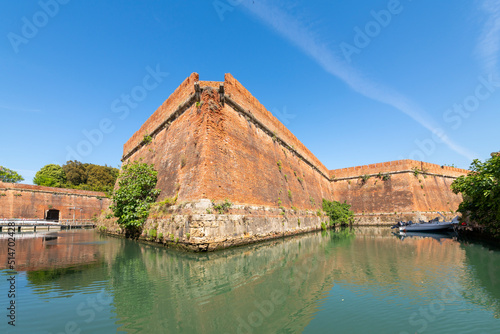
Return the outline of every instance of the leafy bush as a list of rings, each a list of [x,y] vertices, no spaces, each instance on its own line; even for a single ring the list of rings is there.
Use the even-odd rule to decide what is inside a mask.
[[[232,205],[233,204],[226,199],[225,199],[223,203],[216,204],[216,202],[214,201],[212,201],[213,206],[214,210],[215,210],[220,214],[226,213]]]
[[[458,211],[465,215],[469,215],[472,220],[485,227],[489,233],[496,237],[500,237],[500,156],[498,153],[491,156],[493,157],[483,163],[475,158],[470,167],[471,172],[465,176],[461,176],[452,183],[451,188],[455,194],[462,193],[463,197],[463,201],[460,205]]]
[[[330,224],[336,224],[338,223],[343,224],[347,224],[352,223],[353,218],[354,214],[352,210],[350,210],[351,205],[345,203],[341,203],[337,201],[329,201],[323,198],[323,210],[326,214],[326,215],[330,217]]]
[[[118,219],[118,224],[130,232],[136,232],[142,229],[144,223],[148,216],[151,204],[154,203],[161,190],[155,189],[157,181],[157,173],[152,164],[150,165],[136,161],[136,162],[125,164],[119,176],[118,183],[119,188],[115,192],[112,199],[113,201],[111,208]]]

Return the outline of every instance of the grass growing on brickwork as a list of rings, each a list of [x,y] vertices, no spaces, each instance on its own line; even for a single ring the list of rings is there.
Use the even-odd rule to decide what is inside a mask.
[[[145,145],[147,145],[151,143],[152,141],[152,137],[147,133],[145,134],[144,134],[142,142]]]
[[[162,201],[153,204],[152,203],[150,212],[154,215],[155,219],[159,214],[163,213],[164,214],[168,213],[170,207],[176,204],[178,197],[178,193],[173,197],[167,197]]]
[[[288,174],[284,174],[284,179],[285,177],[286,182],[288,182],[287,175]]]
[[[224,202],[218,204],[213,200],[212,199],[213,209],[216,211],[220,214],[227,213],[229,209],[232,205],[232,203],[227,200],[229,199],[225,199]]]
[[[291,190],[288,190],[288,196],[290,201],[292,201],[293,197],[292,199],[292,195]]]
[[[410,170],[412,170],[414,176],[418,178],[419,173],[420,174],[423,174],[424,178],[425,178],[428,176],[424,174],[428,171],[425,169],[419,169],[418,167],[414,167]]]
[[[282,170],[282,164],[281,160],[279,160],[277,162],[277,166],[278,166],[280,173]]]
[[[366,184],[366,183],[370,177],[370,175],[366,174],[364,175],[362,175],[361,178],[362,184]]]
[[[310,203],[313,207],[314,206],[316,205],[315,199],[311,196],[309,197]]]

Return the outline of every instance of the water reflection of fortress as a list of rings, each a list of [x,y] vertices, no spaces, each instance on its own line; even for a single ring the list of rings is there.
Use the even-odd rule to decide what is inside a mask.
[[[168,252],[159,247],[134,243],[127,240],[110,238],[96,244],[91,233],[68,234],[51,244],[37,240],[31,244],[20,242],[18,249],[19,270],[40,270],[54,267],[57,258],[57,265],[82,269],[60,274],[51,278],[50,284],[61,284],[66,290],[101,280],[109,281],[118,318],[144,322],[149,331],[159,330],[165,324],[196,332],[209,332],[217,328],[234,328],[240,319],[248,323],[249,312],[275,299],[272,313],[260,327],[259,331],[274,332],[285,327],[292,332],[304,330],[328,293],[337,283],[356,293],[383,294],[388,291],[397,291],[403,298],[420,294],[422,289],[438,289],[445,280],[455,281],[464,288],[460,293],[468,300],[491,311],[498,317],[500,313],[497,278],[500,274],[500,255],[496,252],[486,252],[477,245],[462,245],[452,240],[417,239],[409,238],[402,242],[388,234],[387,230],[370,229],[358,230],[356,235],[334,233],[305,235],[248,247],[207,254]],[[46,284],[38,276],[29,274],[27,278],[34,277],[31,284],[40,285]],[[422,268],[411,276],[405,268]],[[0,254],[0,260],[5,264],[5,254]],[[290,313],[295,315],[293,321],[287,320]]]

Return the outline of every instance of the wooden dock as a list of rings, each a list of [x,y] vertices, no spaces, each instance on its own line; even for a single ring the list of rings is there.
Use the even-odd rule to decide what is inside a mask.
[[[63,230],[78,229],[88,229],[96,227],[95,223],[91,222],[81,221],[58,221],[58,222],[42,220],[32,220],[8,219],[0,220],[0,232],[5,233],[9,231],[9,228],[13,228],[16,233],[25,232],[54,231]]]

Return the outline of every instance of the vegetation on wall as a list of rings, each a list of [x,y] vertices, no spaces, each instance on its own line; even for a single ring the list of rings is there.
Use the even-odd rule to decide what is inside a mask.
[[[115,168],[106,165],[104,166],[86,163],[82,163],[78,161],[68,161],[65,165],[61,166],[54,164],[47,165],[38,171],[32,182],[37,185],[95,191],[99,191],[111,193],[114,187],[118,174],[119,170]]]
[[[232,203],[227,200],[229,199],[225,199],[224,202],[218,204],[213,200],[212,199],[212,204],[215,211],[216,211],[220,214],[227,213],[231,207],[232,205]]]
[[[353,211],[349,209],[352,206],[346,203],[341,203],[337,201],[329,201],[323,198],[322,207],[323,205],[323,210],[330,219],[330,225],[341,224],[341,225],[348,224],[352,223],[354,215]]]
[[[148,216],[151,204],[155,202],[160,192],[160,189],[155,189],[157,181],[157,172],[152,164],[150,165],[138,161],[124,165],[118,179],[118,184],[119,188],[115,191],[112,198],[113,202],[111,208],[114,214],[118,219],[118,224],[132,234],[136,233],[141,231],[142,227]]]
[[[0,181],[4,182],[13,183],[17,183],[25,180],[24,179],[24,178],[16,172],[5,167],[1,166],[0,167]]]
[[[489,233],[496,237],[500,237],[500,154],[496,153],[491,158],[484,162],[477,159],[473,161],[470,167],[471,172],[465,176],[461,176],[452,183],[451,188],[455,194],[461,193],[463,196],[463,200],[458,209],[462,214],[467,215],[475,222],[486,228]]]

